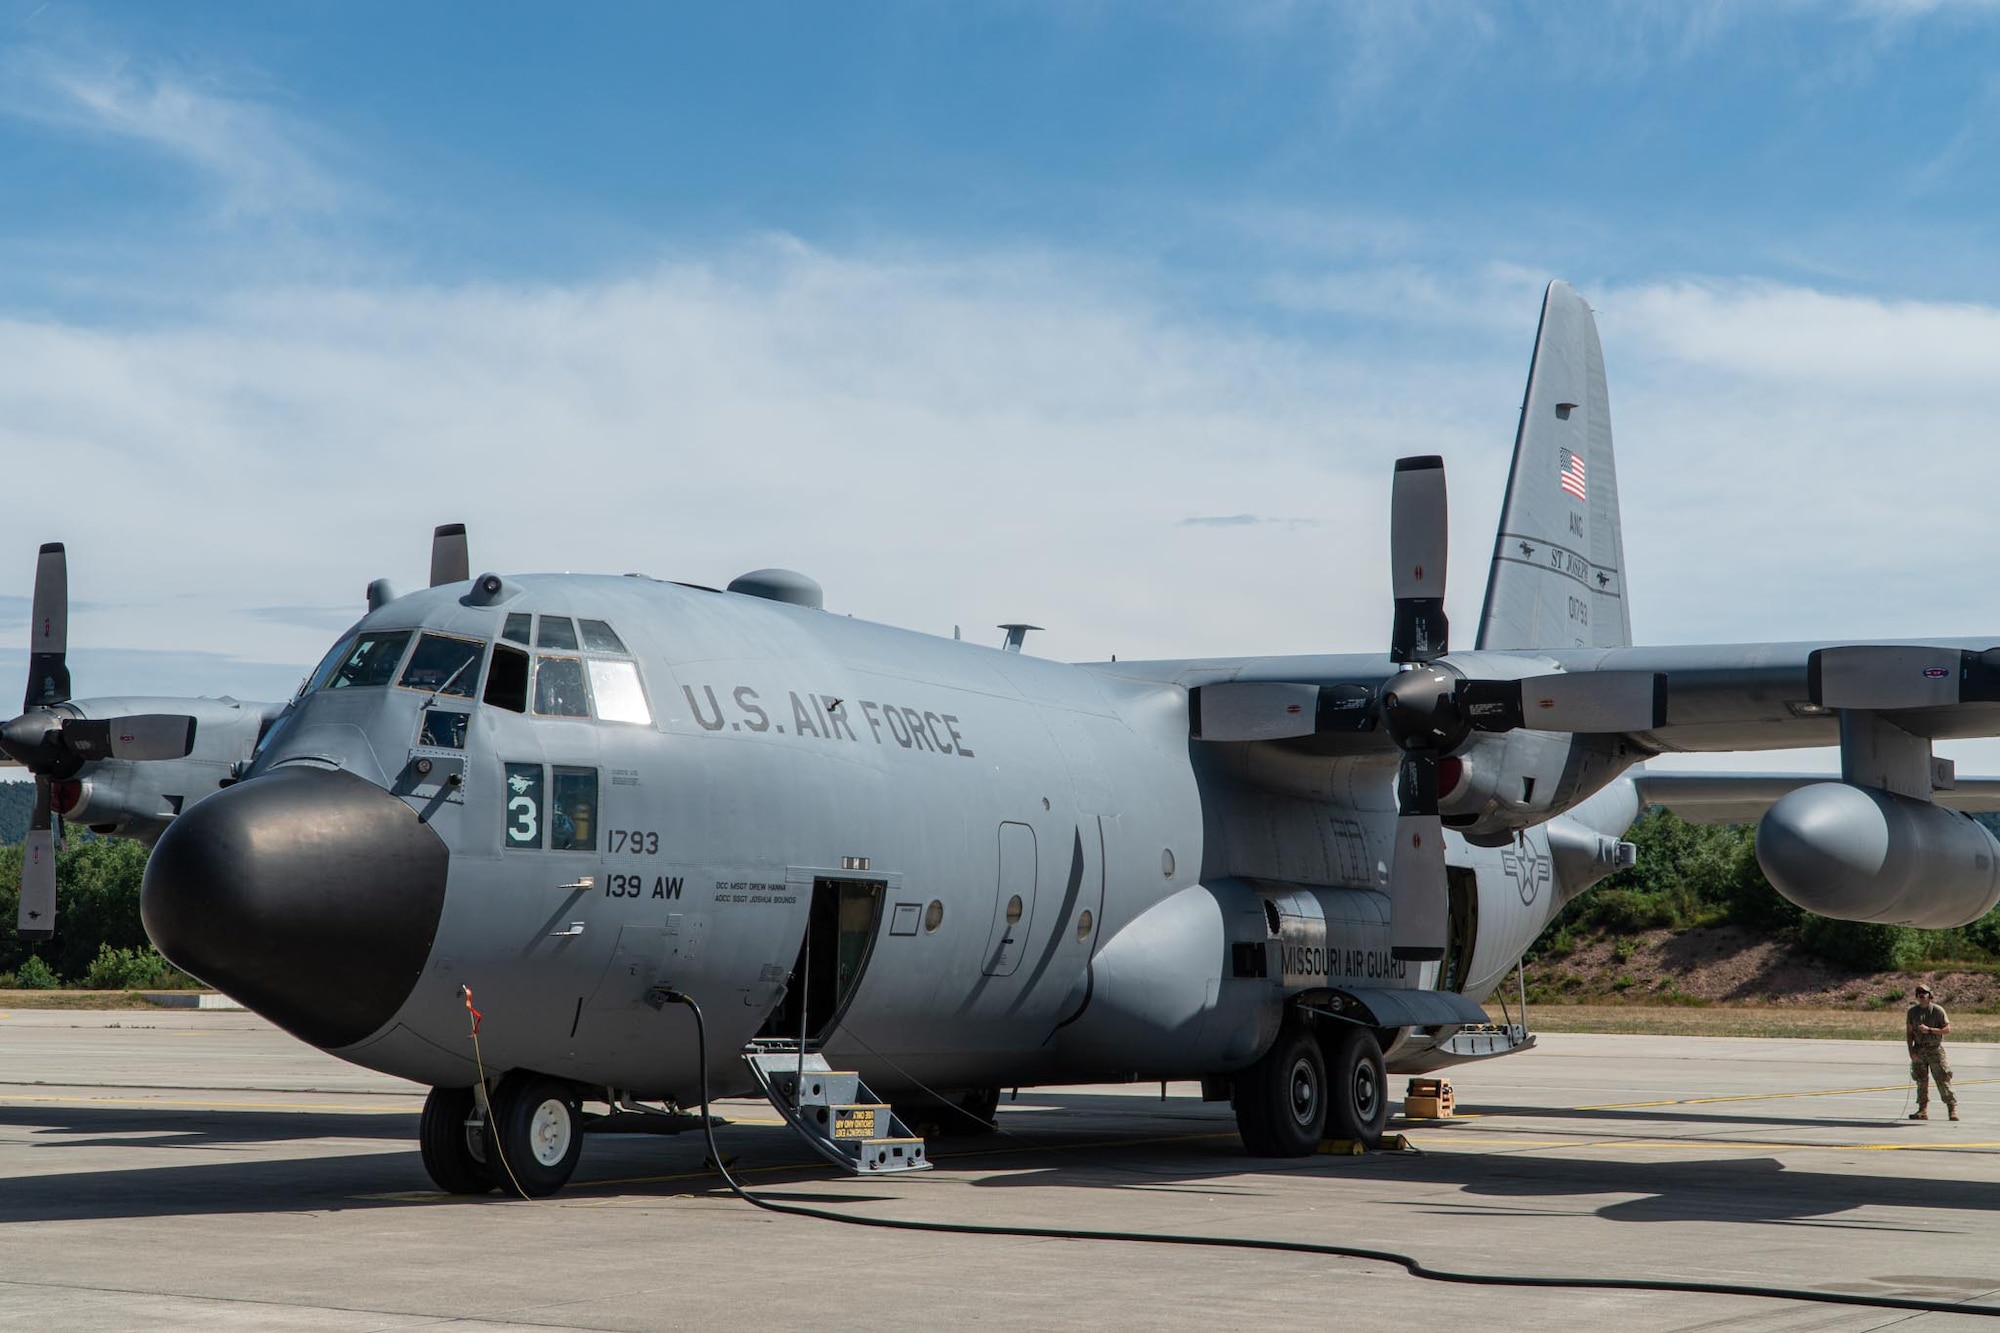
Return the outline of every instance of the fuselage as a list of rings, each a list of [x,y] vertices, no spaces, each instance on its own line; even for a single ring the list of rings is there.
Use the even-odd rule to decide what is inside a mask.
[[[169,830],[147,879],[146,922],[167,955],[304,1037],[358,1063],[442,1087],[476,1080],[464,987],[471,989],[484,1062],[685,1103],[697,1094],[694,1034],[684,1017],[644,1003],[656,984],[696,995],[708,1016],[711,1071],[717,1089],[744,1086],[737,1050],[759,1032],[803,1038],[884,1086],[986,1086],[1207,1072],[1245,1065],[1268,1044],[1286,993],[1311,984],[1420,989],[1438,986],[1440,965],[1390,961],[1384,886],[1394,761],[1347,760],[1325,802],[1255,795],[1195,757],[1182,687],[901,630],[787,603],[634,577],[527,576],[433,589],[381,606],[345,635],[262,743],[242,782],[195,807]],[[1483,995],[1557,907],[1559,850],[1539,827],[1505,850],[1453,845],[1463,914],[1445,984]],[[1259,819],[1309,835],[1268,864],[1217,851],[1255,835]]]

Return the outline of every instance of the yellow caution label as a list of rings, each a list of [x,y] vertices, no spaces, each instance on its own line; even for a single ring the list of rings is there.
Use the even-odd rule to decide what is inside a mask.
[[[877,1136],[877,1118],[882,1107],[834,1107],[833,1138],[838,1139],[869,1139]]]

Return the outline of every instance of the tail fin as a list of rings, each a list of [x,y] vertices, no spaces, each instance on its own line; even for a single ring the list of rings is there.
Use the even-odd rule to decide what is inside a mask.
[[[1477,639],[1481,649],[1541,649],[1624,646],[1631,643],[1616,475],[1602,350],[1589,306],[1565,283],[1556,280],[1547,287]]]

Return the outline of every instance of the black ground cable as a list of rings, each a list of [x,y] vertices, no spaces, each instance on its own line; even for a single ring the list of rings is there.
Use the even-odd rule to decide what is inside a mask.
[[[686,993],[668,989],[659,993],[664,1001],[686,1005],[696,1018],[702,1119],[711,1159],[731,1192],[748,1204],[770,1212],[873,1228],[950,1234],[1174,1245],[1317,1255],[1391,1264],[1418,1278],[1455,1284],[1583,1290],[1614,1290],[1754,1298],[1920,1312],[2000,1316],[2000,1305],[1965,1304],[1909,1297],[1877,1296],[1757,1285],[1662,1279],[1475,1273],[1432,1268],[1413,1257],[1399,1252],[1314,1242],[1164,1233],[1147,1233],[923,1221],[865,1216],[767,1200],[747,1191],[724,1166],[715,1138],[710,1106],[704,1019],[699,1004]]]

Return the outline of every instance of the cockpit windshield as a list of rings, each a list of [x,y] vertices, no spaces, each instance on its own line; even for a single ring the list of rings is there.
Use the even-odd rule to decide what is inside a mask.
[[[446,696],[470,699],[474,696],[480,661],[485,649],[484,643],[435,633],[425,633],[420,638],[399,681],[400,686]]]
[[[536,665],[534,707],[535,713],[545,716],[584,718],[589,716],[588,698],[585,691],[583,662],[579,658],[544,655],[538,657]]]
[[[394,677],[396,668],[412,636],[411,630],[364,633],[352,641],[352,646],[326,680],[325,689],[357,688],[388,685]]]

